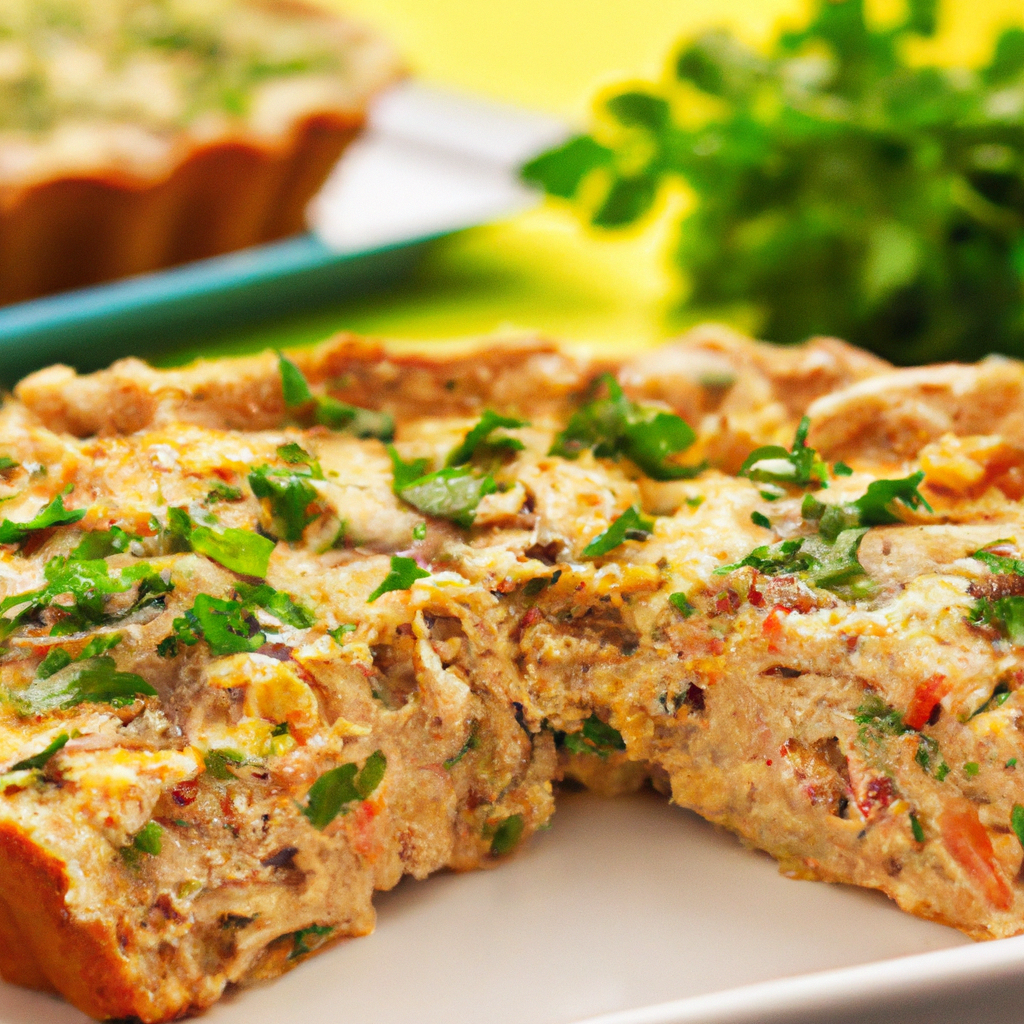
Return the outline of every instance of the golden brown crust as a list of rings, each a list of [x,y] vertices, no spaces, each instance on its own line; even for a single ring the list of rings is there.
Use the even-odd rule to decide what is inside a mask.
[[[0,304],[20,301],[59,290],[84,286],[215,255],[301,231],[305,207],[347,145],[357,136],[365,120],[360,114],[321,113],[304,118],[282,143],[242,137],[191,145],[177,156],[169,173],[153,180],[115,171],[63,176],[20,188],[0,190]]]

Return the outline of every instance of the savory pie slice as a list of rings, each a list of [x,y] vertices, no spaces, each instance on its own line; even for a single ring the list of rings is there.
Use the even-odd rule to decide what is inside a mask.
[[[229,984],[276,975],[327,942],[373,928],[372,894],[409,875],[495,864],[552,815],[552,783],[565,772],[602,791],[628,790],[646,780],[777,857],[786,873],[878,887],[905,908],[984,938],[1024,931],[1021,652],[1024,641],[1024,419],[1024,366],[1010,361],[900,371],[831,339],[781,351],[709,329],[628,361],[593,360],[539,341],[495,346],[461,356],[397,356],[348,336],[289,359],[272,354],[160,372],[131,359],[90,377],[56,366],[24,380],[0,412],[0,869],[0,969],[9,981],[56,990],[90,1015],[160,1021],[210,1005]]]

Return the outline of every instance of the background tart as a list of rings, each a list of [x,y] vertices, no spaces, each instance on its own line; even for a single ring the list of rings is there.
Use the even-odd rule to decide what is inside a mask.
[[[213,0],[199,5],[177,0],[22,0],[0,8],[0,302],[10,302],[221,253],[301,230],[306,203],[363,124],[369,97],[397,76],[400,65],[388,44],[361,26],[312,5],[258,0]]]

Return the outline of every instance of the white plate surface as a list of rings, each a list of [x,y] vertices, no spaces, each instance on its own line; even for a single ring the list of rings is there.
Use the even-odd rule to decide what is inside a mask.
[[[603,1024],[741,1024],[790,1021],[998,1022],[1024,1019],[1024,985],[1013,980],[1024,971],[1024,938],[975,945],[955,931],[905,915],[882,896],[864,890],[783,879],[769,857],[743,848],[734,838],[650,793],[613,800],[563,793],[551,828],[495,870],[404,881],[394,892],[378,895],[378,927],[374,935],[341,943],[273,983],[235,993],[205,1015],[207,1024],[481,1024],[565,1024],[601,1017]],[[85,1017],[56,999],[0,985],[0,1024],[83,1024]]]

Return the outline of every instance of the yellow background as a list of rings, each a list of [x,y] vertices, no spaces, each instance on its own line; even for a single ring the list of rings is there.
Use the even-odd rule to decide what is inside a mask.
[[[593,343],[650,344],[672,331],[666,314],[672,287],[663,256],[670,229],[665,220],[629,234],[598,234],[583,228],[568,209],[550,204],[503,223],[470,230],[435,244],[413,277],[384,292],[348,300],[334,308],[241,334],[216,346],[224,350],[313,341],[339,328],[412,339],[474,335],[509,328],[535,329],[573,340]],[[377,26],[399,46],[413,73],[427,81],[558,114],[577,127],[585,126],[591,97],[600,87],[628,79],[656,76],[677,39],[711,26],[727,25],[752,43],[765,43],[781,23],[797,21],[806,8],[805,0],[333,0],[338,6]],[[917,49],[915,57],[949,63],[974,63],[986,57],[996,28],[1024,18],[1021,0],[944,0],[940,37]],[[901,0],[868,0],[878,21],[899,15]]]

